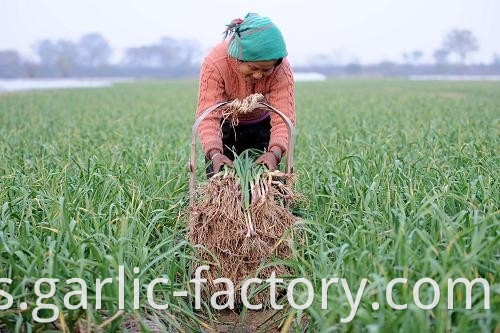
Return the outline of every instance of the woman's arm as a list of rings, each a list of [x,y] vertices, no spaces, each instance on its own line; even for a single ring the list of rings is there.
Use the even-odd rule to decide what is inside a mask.
[[[295,126],[296,122],[294,95],[294,83],[293,76],[290,65],[286,57],[276,70],[277,71],[270,87],[270,92],[268,96],[269,103],[287,116]],[[268,151],[275,151],[279,146],[279,148],[283,154],[286,152],[288,144],[288,133],[286,125],[279,115],[271,112],[271,130],[270,141]]]
[[[198,100],[196,117],[199,117],[206,109],[215,104],[226,100],[223,80],[217,68],[213,65],[209,59],[205,59],[201,67],[199,85]],[[215,110],[208,115],[200,124],[198,128],[198,133],[204,151],[207,157],[212,150],[221,152],[223,151],[220,129],[221,110]]]

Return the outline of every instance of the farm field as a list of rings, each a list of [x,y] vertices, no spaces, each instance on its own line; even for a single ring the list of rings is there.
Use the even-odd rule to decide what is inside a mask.
[[[308,202],[293,208],[302,218],[292,243],[292,259],[284,263],[295,270],[296,276],[310,280],[314,288],[314,302],[305,310],[296,310],[281,300],[286,307],[259,328],[262,333],[274,325],[285,331],[332,332],[491,332],[500,329],[500,283],[497,279],[500,266],[499,180],[500,82],[427,82],[399,80],[332,80],[323,82],[301,82],[296,84],[297,133],[294,160],[298,176],[297,187]],[[0,284],[0,288],[12,295],[13,307],[0,311],[0,332],[40,332],[45,330],[121,332],[132,322],[142,321],[143,329],[155,327],[162,331],[209,332],[220,326],[218,312],[206,304],[200,312],[194,309],[193,290],[188,288],[193,269],[193,249],[186,239],[189,147],[198,87],[195,81],[127,82],[106,88],[0,94],[0,278],[12,279],[11,285]],[[36,279],[57,278],[55,294],[41,302],[59,305],[61,312],[55,323],[36,323],[32,318],[37,299],[34,289]],[[350,302],[340,282],[328,288],[328,309],[321,309],[322,278],[345,278],[355,296],[363,277],[367,280],[358,310],[350,323],[340,322],[351,314]],[[425,311],[415,305],[413,287],[422,278],[433,279],[441,290],[437,306]],[[68,310],[64,306],[64,295],[72,290],[63,281],[80,277],[88,284],[87,309]],[[489,283],[489,309],[485,309],[485,288],[478,282],[471,290],[471,309],[466,309],[466,287],[455,285],[453,309],[448,309],[448,279],[484,279]],[[102,310],[96,310],[96,279],[117,278],[119,265],[125,266],[124,311],[118,309],[119,291],[116,282],[102,288]],[[167,310],[157,310],[148,305],[145,284],[159,277],[169,278],[170,285],[155,287],[155,302],[170,304]],[[408,283],[394,286],[393,303],[408,305],[403,310],[392,309],[386,299],[387,284],[394,278],[406,278]],[[422,304],[432,304],[435,295],[430,284],[421,285],[419,297]],[[139,279],[141,308],[133,310],[133,279]],[[295,297],[298,304],[306,303],[306,288],[297,285]],[[172,296],[174,290],[189,290],[186,298]],[[53,310],[42,310],[40,317],[51,317]],[[27,310],[19,310],[19,303],[26,302]],[[381,306],[377,311],[371,307],[375,301]]]

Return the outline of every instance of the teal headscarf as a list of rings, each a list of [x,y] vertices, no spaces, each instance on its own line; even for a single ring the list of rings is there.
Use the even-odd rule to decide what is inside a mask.
[[[231,22],[224,33],[224,38],[231,36],[228,48],[228,54],[232,57],[244,61],[266,61],[283,58],[287,56],[287,52],[285,42],[281,33],[277,27],[269,18],[260,16],[254,13],[248,13],[244,19],[236,19]]]

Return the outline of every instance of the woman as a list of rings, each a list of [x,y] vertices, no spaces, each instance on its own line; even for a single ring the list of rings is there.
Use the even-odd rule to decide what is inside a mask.
[[[256,92],[264,95],[269,104],[281,111],[295,124],[294,95],[294,84],[292,72],[288,61],[286,46],[280,31],[269,18],[250,13],[243,19],[232,20],[225,32],[225,38],[230,37],[228,41],[224,41],[213,48],[204,60],[201,67],[198,98],[197,117],[207,108],[219,102],[237,99],[242,100]],[[286,153],[287,145],[289,140],[286,125],[279,116],[264,109],[255,109],[251,112],[238,116],[238,124],[234,127],[228,122],[224,122],[221,129],[221,110],[214,111],[201,122],[198,132],[207,160],[213,161],[207,172],[209,176],[220,171],[222,165],[232,166],[233,150],[238,154],[249,147],[265,151],[255,162],[265,164],[271,171],[276,169],[282,157]]]

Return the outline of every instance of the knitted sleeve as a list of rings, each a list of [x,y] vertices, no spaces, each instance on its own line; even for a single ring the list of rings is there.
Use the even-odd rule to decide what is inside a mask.
[[[285,58],[277,70],[276,76],[271,84],[268,99],[270,104],[286,115],[295,126],[296,118],[294,104],[294,84],[293,75],[288,61]],[[271,131],[269,149],[270,149],[274,146],[279,146],[283,152],[286,152],[288,143],[288,134],[286,125],[282,119],[275,113],[271,113]]]
[[[199,85],[198,100],[196,118],[200,116],[206,109],[215,104],[226,100],[223,79],[218,70],[211,62],[210,60],[206,59],[201,66]],[[203,149],[206,155],[211,149],[218,149],[222,152],[222,142],[220,128],[221,110],[215,110],[206,117],[200,124],[198,128],[198,133]]]

